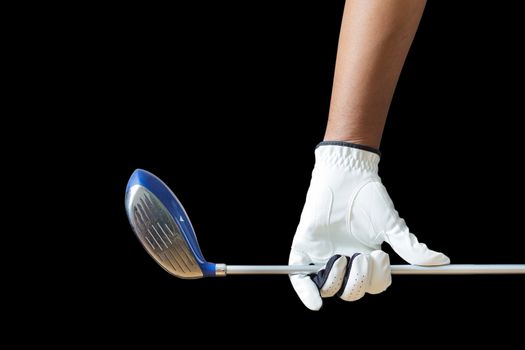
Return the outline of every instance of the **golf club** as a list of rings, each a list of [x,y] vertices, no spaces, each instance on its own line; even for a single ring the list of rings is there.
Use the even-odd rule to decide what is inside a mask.
[[[211,263],[205,260],[201,251],[193,228],[188,216],[181,203],[169,188],[156,176],[142,169],[137,169],[132,175],[127,185],[125,200],[126,212],[130,223],[137,237],[145,249],[157,262],[161,267],[174,276],[185,279],[233,275],[315,273],[324,267],[324,265],[285,265],[281,266],[263,265],[231,265]],[[392,274],[414,275],[429,274],[444,274],[448,275],[457,274],[465,275],[480,274],[525,274],[525,264],[503,265],[481,265],[474,264],[470,265],[452,265],[428,267],[409,265],[391,265]]]

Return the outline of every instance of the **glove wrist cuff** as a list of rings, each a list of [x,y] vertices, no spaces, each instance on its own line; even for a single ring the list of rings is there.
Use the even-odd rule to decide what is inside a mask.
[[[367,146],[340,141],[325,141],[318,144],[315,151],[316,160],[316,164],[325,164],[331,166],[336,166],[348,170],[353,170],[357,169],[377,173],[378,164],[380,159],[380,153],[377,149]]]

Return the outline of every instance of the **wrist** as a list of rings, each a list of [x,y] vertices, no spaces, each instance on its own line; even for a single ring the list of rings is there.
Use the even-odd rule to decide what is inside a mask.
[[[378,155],[379,156],[381,156],[381,153],[379,149],[360,143],[356,143],[347,141],[339,141],[325,140],[321,142],[316,146],[316,149],[321,146],[337,146],[353,148],[358,149],[365,151],[374,153]]]

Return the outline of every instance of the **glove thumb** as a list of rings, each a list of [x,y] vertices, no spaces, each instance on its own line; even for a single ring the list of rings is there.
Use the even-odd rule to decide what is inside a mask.
[[[319,311],[323,303],[317,285],[312,280],[309,275],[303,274],[293,274],[289,276],[293,287],[300,299],[307,308],[314,311]],[[303,253],[292,250],[290,254],[289,263],[291,265],[307,265],[312,262],[310,258]]]

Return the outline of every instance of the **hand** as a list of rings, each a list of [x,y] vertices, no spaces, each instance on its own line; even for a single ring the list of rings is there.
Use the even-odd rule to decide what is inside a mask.
[[[336,294],[345,301],[359,300],[366,292],[373,294],[380,293],[391,284],[389,256],[380,249],[383,242],[389,243],[397,254],[411,264],[422,265],[442,265],[451,263],[449,258],[443,254],[429,249],[412,234],[403,220],[399,216],[390,198],[377,173],[379,155],[367,147],[341,142],[323,142],[315,149],[316,162],[302,215],[292,245],[289,261],[290,265],[326,264],[326,268],[315,275],[295,274],[290,276],[292,284],[303,303],[311,310],[319,310],[322,305],[322,297],[330,297]]]

